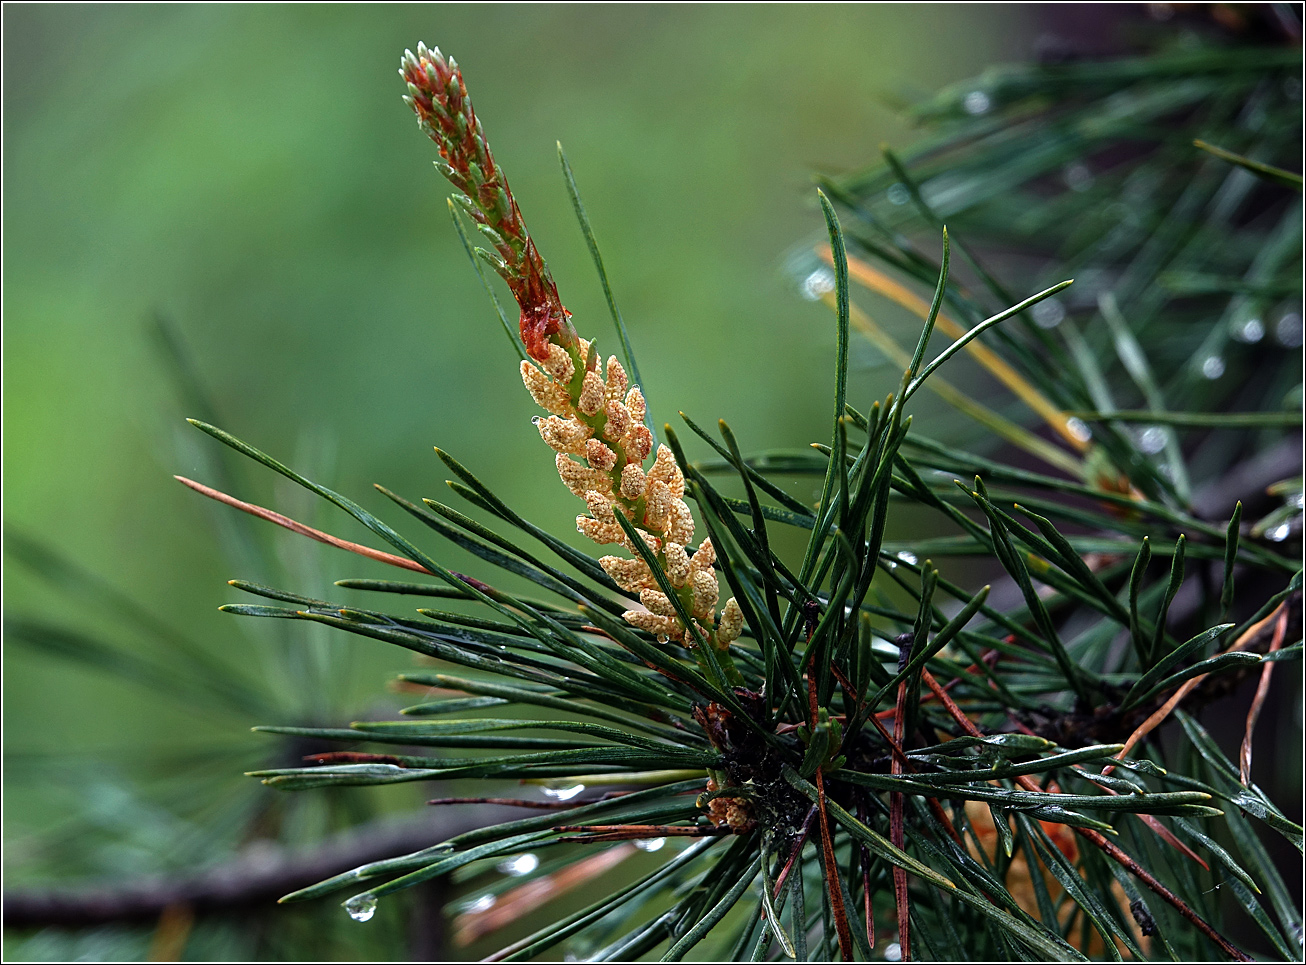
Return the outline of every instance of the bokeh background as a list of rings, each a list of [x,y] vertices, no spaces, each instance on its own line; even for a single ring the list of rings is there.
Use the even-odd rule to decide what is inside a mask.
[[[401,513],[369,487],[376,481],[410,498],[447,496],[434,444],[454,454],[524,515],[565,536],[578,506],[555,479],[500,323],[450,224],[434,146],[418,133],[396,74],[400,53],[421,39],[457,57],[488,135],[579,329],[614,349],[606,308],[559,172],[554,141],[565,145],[634,344],[653,414],[728,420],[748,450],[800,446],[827,433],[834,330],[825,308],[799,297],[785,263],[822,231],[811,175],[860,168],[888,144],[913,140],[899,106],[1002,60],[1029,60],[1053,27],[1048,7],[1012,5],[723,6],[455,5],[370,6],[4,6],[4,520],[7,536],[76,564],[5,565],[4,610],[167,662],[171,633],[274,694],[289,715],[336,724],[376,709],[404,655],[351,636],[288,637],[217,612],[220,603],[250,600],[224,582],[237,576],[340,597],[331,580],[394,572],[264,527],[238,530],[231,513],[172,482],[174,472],[216,484],[216,443],[184,424],[202,393],[228,430],[398,523]],[[269,744],[249,716],[195,699],[180,680],[128,681],[5,638],[5,884],[11,887],[71,878],[178,871],[249,844],[250,821],[271,792],[240,776]],[[420,794],[403,787],[339,807],[308,804],[268,825],[270,838],[305,843],[369,813],[412,808]],[[149,929],[88,939],[42,935],[6,942],[6,957],[142,957]],[[259,472],[245,473],[235,494],[364,543],[363,530]],[[850,399],[881,397],[897,380],[865,346],[855,346]],[[1060,12],[1061,43],[1098,47],[1105,13]],[[432,537],[425,542],[448,565],[475,573],[475,562]],[[189,362],[187,371],[160,345],[160,319]],[[214,944],[208,955],[238,957],[245,946]],[[341,945],[340,957],[383,952]]]
[[[824,433],[833,333],[826,310],[798,298],[782,268],[786,251],[821,227],[810,173],[860,166],[886,141],[910,137],[892,102],[973,74],[993,60],[1027,55],[1033,27],[1025,10],[955,6],[789,7],[414,6],[410,7],[7,7],[5,14],[4,523],[46,542],[237,665],[258,666],[254,642],[216,606],[241,596],[223,584],[237,573],[215,545],[205,501],[171,481],[172,473],[199,475],[203,463],[188,450],[216,445],[183,423],[188,412],[152,332],[156,313],[167,315],[188,346],[199,378],[229,430],[381,511],[373,481],[413,497],[446,493],[434,443],[458,456],[529,516],[565,534],[577,509],[551,472],[498,320],[451,227],[431,144],[417,132],[396,73],[399,53],[423,38],[458,57],[491,140],[580,328],[611,338],[606,309],[559,173],[554,141],[567,147],[658,417],[727,418],[749,447],[800,445]],[[12,753],[151,751],[203,739],[255,740],[157,694],[15,648],[6,650],[5,744]],[[8,786],[7,833],[19,839],[67,807],[68,788]],[[48,593],[17,566],[6,568],[6,607],[102,625],[65,594]],[[357,695],[379,690],[396,659],[379,646],[358,664]],[[330,558],[333,578],[381,573],[340,554]],[[322,520],[343,536],[361,538],[342,515]],[[272,492],[267,473],[255,480],[254,502]],[[867,365],[857,390],[880,389]]]

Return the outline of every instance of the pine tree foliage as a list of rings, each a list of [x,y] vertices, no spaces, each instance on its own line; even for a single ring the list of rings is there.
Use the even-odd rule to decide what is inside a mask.
[[[196,482],[192,488],[308,537],[410,570],[403,580],[341,580],[391,603],[367,609],[243,582],[262,601],[224,607],[247,617],[307,622],[397,645],[437,664],[401,678],[445,695],[404,709],[402,718],[329,729],[264,725],[263,732],[375,747],[315,754],[310,765],[253,772],[283,791],[478,778],[490,794],[432,801],[442,808],[488,802],[510,780],[528,786],[521,817],[342,874],[283,898],[294,903],[336,894],[359,922],[397,892],[440,877],[510,869],[488,894],[502,905],[530,904],[522,889],[591,879],[590,904],[501,949],[494,961],[578,955],[588,958],[868,959],[1301,958],[1301,913],[1269,853],[1274,840],[1302,849],[1302,831],[1250,779],[1254,725],[1274,670],[1299,674],[1301,648],[1300,471],[1241,492],[1237,470],[1300,433],[1301,215],[1299,46],[1243,47],[1216,42],[1103,63],[1076,62],[998,70],[915,107],[927,133],[917,147],[821,185],[826,238],[799,272],[804,293],[830,303],[837,334],[831,421],[811,450],[748,455],[727,424],[656,424],[646,410],[632,348],[567,161],[562,170],[613,316],[616,352],[603,364],[594,327],[575,327],[488,143],[456,63],[422,45],[401,64],[411,106],[438,147],[458,232],[469,220],[488,245],[467,252],[505,279],[521,311],[517,326],[499,310],[563,482],[587,503],[579,531],[626,554],[597,557],[504,503],[469,461],[438,450],[459,505],[389,493],[403,528],[206,421],[198,428],[361,522],[387,549],[352,544]],[[1229,760],[1195,714],[1244,679],[1258,687],[1239,761]],[[943,443],[908,414],[922,388],[937,393],[987,430],[971,447]],[[850,343],[863,334],[900,370],[878,400],[851,398],[847,387]],[[968,356],[1005,387],[1001,412],[943,379]],[[891,515],[937,513],[953,536],[887,541]],[[869,314],[885,298],[920,315],[922,326],[905,348]],[[637,851],[658,859],[612,890],[600,874]],[[474,575],[451,571],[437,559],[444,539],[482,561]],[[956,557],[979,557],[998,572],[991,587],[969,588]],[[820,500],[805,504],[782,485],[792,473],[820,479]],[[774,548],[781,528],[801,533],[806,549],[792,560]],[[529,596],[496,586],[508,574],[535,584]]]

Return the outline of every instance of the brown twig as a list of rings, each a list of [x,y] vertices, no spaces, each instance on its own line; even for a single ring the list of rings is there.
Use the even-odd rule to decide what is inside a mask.
[[[774,897],[778,899],[783,885],[794,863],[800,856],[812,823],[816,818],[818,809],[815,803],[809,810],[800,828],[790,855],[780,873],[776,879]]]
[[[487,804],[537,809],[560,810],[571,809],[593,801],[541,801],[522,799],[487,797],[452,797],[432,799],[425,802],[430,805],[469,804]]]
[[[1167,701],[1151,715],[1128,737],[1122,750],[1116,757],[1117,761],[1126,758],[1134,746],[1168,718],[1173,711],[1208,675],[1203,674],[1185,681]],[[1243,650],[1253,642],[1263,627],[1287,612],[1286,602],[1281,604],[1269,615],[1251,626],[1232,644],[1222,653],[1227,654]],[[1114,769],[1114,765],[1109,765],[1102,770],[1102,775],[1109,775]]]
[[[600,876],[636,853],[635,845],[625,844],[602,851],[571,864],[553,873],[525,882],[503,894],[489,907],[483,910],[464,912],[454,920],[454,944],[464,946],[535,911],[540,906]],[[498,960],[493,956],[486,961]]]
[[[1276,662],[1266,662],[1263,667],[1257,689],[1247,716],[1244,738],[1240,750],[1240,781],[1245,787],[1250,785],[1252,754],[1252,739],[1255,726],[1268,692],[1272,672]],[[1288,623],[1288,612],[1285,605],[1281,605],[1276,612],[1279,614],[1268,652],[1273,653],[1281,647],[1286,636]]]
[[[853,957],[852,938],[838,876],[838,867],[836,863],[825,802],[823,769],[818,765],[815,776],[815,782],[818,794],[817,806],[821,839],[822,859],[822,870],[832,913],[835,919],[841,955],[845,961],[851,961]],[[815,739],[819,716],[819,703],[815,685],[809,674],[806,679],[809,705],[809,734]]]
[[[896,761],[900,762],[908,771],[914,773],[918,770],[913,762],[907,758],[898,743],[879,720],[877,715],[871,715],[868,719],[877,729],[888,746]],[[958,845],[962,845],[963,841],[937,798],[926,798],[926,803],[934,816],[940,823],[946,832]]]
[[[400,758],[392,755],[362,752],[340,751],[311,754],[303,756],[302,760],[306,763],[318,765],[371,763],[388,764],[399,766],[404,766]]]
[[[279,897],[358,866],[401,855],[457,835],[521,816],[519,811],[497,808],[483,809],[457,817],[451,812],[422,812],[402,820],[381,819],[325,839],[309,850],[292,850],[265,843],[225,863],[196,874],[173,876],[163,875],[41,889],[7,887],[3,900],[3,920],[6,928],[83,927],[110,923],[157,922],[166,908],[184,904],[198,917],[217,913],[244,912],[273,907]]]
[[[1209,864],[1165,827],[1155,815],[1137,813],[1133,815],[1138,818],[1169,845],[1203,866],[1206,870],[1210,870]],[[1074,765],[1070,768],[1086,780],[1094,783],[1108,795],[1116,795],[1118,792],[1097,780],[1101,775],[1095,774],[1079,765]],[[1033,731],[1009,713],[1008,718],[1021,732],[1033,735]]]
[[[1140,880],[1151,890],[1177,910],[1180,914],[1225,951],[1230,956],[1240,961],[1253,960],[1217,932],[1184,902],[1145,870],[1130,856],[1099,833],[1085,828],[1073,827],[1074,831],[1091,842]],[[922,679],[933,692],[938,696],[952,718],[971,736],[982,737],[983,733],[961,710],[928,671],[922,670]],[[1013,778],[1024,789],[1035,792],[1043,792],[1037,782],[1026,775]]]
[[[690,837],[699,838],[737,834],[739,830],[729,825],[597,825],[581,826],[559,825],[554,830],[579,833],[559,837],[559,841],[575,843],[589,843],[636,840],[660,837]]]
[[[910,926],[906,870],[895,863],[892,871],[902,961],[911,961],[909,930]],[[902,792],[895,791],[890,794],[890,837],[892,845],[901,852],[905,842],[904,815],[904,798]],[[893,744],[900,748],[904,736],[906,701],[906,681],[898,685],[894,722]],[[895,776],[903,774],[903,757],[901,752],[892,758],[890,772]]]
[[[822,769],[818,767],[816,773],[816,785],[818,793],[818,807],[824,875],[832,913],[835,920],[841,955],[845,961],[853,961],[852,936],[838,875],[838,866],[836,862],[825,804],[824,779]]]
[[[867,943],[869,947],[873,949],[875,945],[875,924],[869,873],[869,851],[863,847],[862,852],[864,899],[864,907]]]
[[[265,508],[242,501],[213,488],[181,476],[173,476],[182,484],[208,497],[317,541],[387,564],[432,576],[429,570],[412,560],[341,539],[307,526],[290,518]]]

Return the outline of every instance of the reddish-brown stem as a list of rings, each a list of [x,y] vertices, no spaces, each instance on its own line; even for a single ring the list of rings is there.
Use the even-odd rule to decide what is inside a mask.
[[[892,870],[902,962],[911,960],[909,926],[910,926],[906,870],[896,864]],[[891,762],[891,775],[902,775],[905,757],[900,751],[904,735],[907,687],[905,681],[899,684],[894,717],[893,746],[898,749]],[[890,796],[890,839],[893,846],[901,852],[905,844],[904,825],[904,798],[902,792],[892,792]]]
[[[800,855],[811,825],[817,814],[818,808],[814,804],[809,810],[800,829],[790,855],[776,880],[774,897],[778,899],[783,885],[793,865]]]
[[[868,946],[873,949],[875,945],[875,925],[870,883],[868,862],[869,854],[863,848],[863,869],[864,903],[866,934]]]
[[[876,727],[890,749],[896,761],[909,771],[914,773],[918,770],[913,763],[906,757],[899,745],[876,716],[872,715],[869,719]],[[926,798],[927,806],[949,835],[957,844],[962,845],[963,841],[937,798]]]
[[[631,844],[620,847],[606,849],[567,866],[553,873],[530,880],[505,893],[490,908],[477,912],[465,912],[454,921],[456,943],[465,946],[477,938],[490,933],[535,911],[542,905],[575,888],[592,882],[601,875],[637,852]],[[511,954],[523,942],[517,942],[487,957],[483,961],[499,961]]]
[[[1169,845],[1201,865],[1209,871],[1209,864],[1165,827],[1155,815],[1138,813],[1133,816],[1138,818]],[[1035,736],[1034,731],[1009,712],[1008,719],[1019,732]],[[1096,783],[1097,776],[1077,764],[1071,768],[1086,780]],[[1099,783],[1098,786],[1109,795],[1117,795],[1115,790]]]
[[[1226,954],[1240,961],[1252,961],[1249,957],[1217,932],[1185,903],[1145,870],[1130,856],[1099,833],[1085,828],[1073,827],[1074,831],[1091,842],[1141,881],[1151,890],[1177,910],[1181,915],[1224,950]],[[960,709],[943,690],[929,672],[922,670],[922,680],[941,700],[954,720],[971,736],[982,737],[983,733]],[[1027,776],[1019,776],[1013,779],[1024,789],[1037,792],[1042,790],[1034,780]]]
[[[379,763],[404,766],[399,758],[389,755],[360,752],[338,751],[307,755],[302,758],[304,762],[313,764],[322,765],[348,763]]]
[[[1185,918],[1233,958],[1247,963],[1253,960],[1217,932],[1188,906],[1145,870],[1130,856],[1098,832],[1089,829],[1075,828],[1076,832],[1093,843],[1135,876],[1151,890],[1175,908]]]
[[[841,954],[845,961],[853,960],[852,938],[838,878],[838,873],[825,803],[823,768],[817,766],[815,782],[818,794],[817,807],[819,822],[822,853],[822,869],[832,912],[835,918]],[[814,740],[819,718],[819,703],[815,684],[810,675],[806,675],[809,711],[809,732]]]
[[[823,862],[823,870],[832,913],[835,919],[841,954],[845,961],[853,961],[852,935],[842,893],[825,804],[824,779],[822,769],[818,767],[816,773],[816,786],[818,794],[818,806]]]
[[[538,801],[523,799],[488,797],[452,797],[427,800],[427,805],[474,804],[488,804],[537,809],[560,810],[571,809],[593,801],[576,802],[550,801]]]
[[[700,825],[590,825],[586,826],[558,825],[555,830],[566,832],[577,832],[577,834],[563,837],[558,840],[579,843],[631,840],[660,837],[697,837],[720,836],[738,833],[735,828],[728,826]]]
[[[1245,786],[1250,786],[1252,753],[1252,739],[1255,726],[1268,692],[1272,672],[1276,664],[1268,661],[1263,667],[1257,689],[1246,719],[1245,734],[1240,750],[1240,781]],[[1288,611],[1282,604],[1279,608],[1279,616],[1268,652],[1273,653],[1280,648],[1286,636],[1288,621]]]
[[[424,574],[433,575],[424,567],[409,559],[337,538],[321,531],[314,529],[273,511],[235,498],[205,485],[181,476],[174,476],[182,484],[208,497],[312,539],[377,561]]]
[[[856,703],[860,704],[861,698],[856,690],[843,674],[840,672],[833,662],[831,661],[829,669],[844,690]]]
[[[1202,865],[1206,870],[1210,870],[1209,864],[1165,827],[1155,815],[1140,813],[1132,815],[1139,819],[1164,841],[1169,845],[1196,862]],[[1086,780],[1097,783],[1093,780],[1098,776],[1075,764],[1071,769],[1080,774]],[[1108,795],[1115,796],[1118,792],[1104,785],[1098,784],[1099,788]]]
[[[1117,755],[1117,759],[1124,759],[1138,742],[1167,719],[1173,711],[1208,675],[1203,674],[1185,681],[1168,700],[1128,737],[1121,752]],[[1240,651],[1254,641],[1262,628],[1287,611],[1286,604],[1281,604],[1272,613],[1246,630],[1224,653],[1231,653]],[[1102,774],[1109,775],[1114,769],[1114,765],[1109,765],[1102,770]]]

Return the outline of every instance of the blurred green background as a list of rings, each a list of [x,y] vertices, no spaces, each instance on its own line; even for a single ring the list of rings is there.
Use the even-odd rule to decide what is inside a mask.
[[[189,412],[151,333],[156,312],[173,320],[227,429],[405,526],[373,481],[412,498],[447,494],[433,443],[452,452],[530,519],[571,535],[578,505],[557,482],[498,322],[448,220],[433,146],[417,132],[396,73],[400,52],[424,39],[458,58],[492,144],[580,330],[614,349],[607,312],[558,171],[554,140],[565,144],[635,345],[652,411],[663,422],[682,409],[704,422],[726,417],[748,449],[802,445],[827,433],[833,329],[825,309],[797,297],[783,271],[786,252],[821,230],[810,173],[852,169],[912,135],[891,104],[971,75],[994,61],[1030,57],[1039,10],[1014,6],[6,6],[4,12],[4,525],[43,540],[246,674],[304,698],[258,635],[216,608],[243,597],[223,581],[272,575],[241,569],[214,539],[214,506],[170,480],[173,473],[203,477],[214,443],[183,423]],[[111,866],[54,867],[32,837],[97,808],[95,783],[123,762],[264,743],[240,720],[5,643],[6,880],[135,868],[121,853]],[[132,648],[137,640],[92,602],[57,591],[12,564],[5,567],[5,610],[61,622]],[[403,662],[401,654],[357,639],[328,636],[314,645],[352,663],[332,706],[366,707]],[[296,541],[264,536],[305,593],[323,592],[333,579],[393,573],[331,550],[297,559]],[[254,472],[239,495],[360,541],[360,529]],[[893,377],[859,347],[850,399],[883,395]],[[52,777],[32,764],[72,752],[88,770]],[[442,561],[477,572],[465,555],[427,539]],[[215,757],[210,767],[236,782],[241,768]],[[417,798],[397,788],[391,798],[407,806]]]

